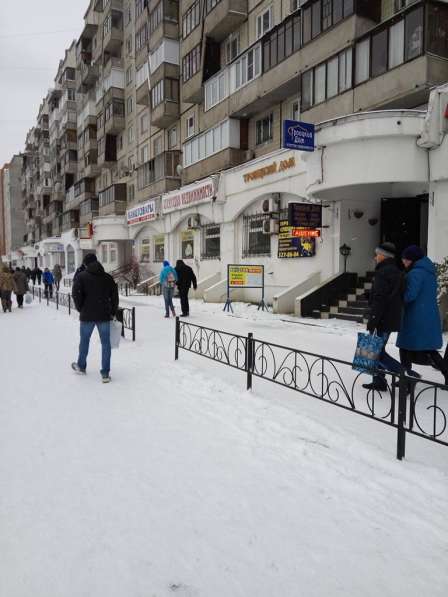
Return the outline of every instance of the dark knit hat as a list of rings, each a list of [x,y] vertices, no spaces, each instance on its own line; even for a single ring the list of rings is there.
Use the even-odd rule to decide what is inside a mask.
[[[396,253],[396,248],[394,244],[390,242],[385,242],[378,245],[375,250],[375,253],[384,255],[386,257],[391,258],[395,257]]]
[[[164,260],[163,262],[163,266],[166,267],[170,266],[170,262],[168,260]]]
[[[83,262],[85,266],[86,266],[97,261],[97,257],[96,255],[92,253],[89,253],[85,255]]]
[[[423,258],[424,254],[423,250],[419,247],[415,245],[411,245],[404,250],[402,254],[402,258],[410,261],[415,262]]]

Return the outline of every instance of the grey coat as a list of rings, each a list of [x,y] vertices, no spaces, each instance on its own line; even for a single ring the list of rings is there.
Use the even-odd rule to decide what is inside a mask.
[[[21,271],[15,271],[13,275],[16,286],[16,291],[15,291],[17,295],[25,295],[28,290],[28,281],[25,273]]]

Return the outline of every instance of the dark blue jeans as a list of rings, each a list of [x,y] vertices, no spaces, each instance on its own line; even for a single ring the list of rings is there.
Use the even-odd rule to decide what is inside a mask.
[[[173,287],[169,287],[165,286],[164,288],[163,286],[163,294],[165,306],[166,314],[168,317],[170,310],[174,315],[174,308],[173,299],[175,288]]]
[[[110,321],[100,322],[88,322],[80,321],[80,339],[78,363],[80,369],[85,370],[87,366],[87,357],[89,350],[90,339],[96,325],[98,330],[102,347],[102,363],[101,374],[109,374],[110,370],[111,351],[110,336]]]
[[[390,334],[388,331],[378,335],[383,338],[384,346],[379,359],[379,370],[377,374],[374,378],[385,379],[385,374],[381,372],[381,368],[382,369],[395,373],[399,374],[402,370],[402,366],[400,362],[389,355],[386,351],[386,347]]]

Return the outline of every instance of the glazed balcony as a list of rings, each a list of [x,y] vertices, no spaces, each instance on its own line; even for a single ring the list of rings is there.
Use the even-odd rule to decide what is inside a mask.
[[[79,93],[81,90],[85,91],[93,87],[98,79],[99,75],[99,64],[91,62],[91,56],[89,61],[86,55],[86,61],[81,60],[79,64],[78,91]]]
[[[111,186],[99,193],[99,216],[116,215],[123,215],[126,213],[127,201],[127,185],[123,183],[119,183]]]
[[[158,128],[165,129],[171,126],[175,122],[179,119],[179,103],[176,101],[164,100],[152,109],[152,124]]]
[[[54,215],[52,222],[52,235],[55,236],[60,236],[62,232],[62,214],[56,214],[58,215]]]
[[[109,168],[115,166],[117,159],[117,140],[116,136],[110,135],[106,135],[98,144],[98,166],[103,167]]]
[[[137,185],[138,191],[144,191],[145,196],[154,196],[177,188],[180,184],[180,177],[178,173],[178,167],[181,162],[181,151],[166,151],[138,167],[137,172]]]
[[[80,206],[80,219],[79,217],[80,226],[84,226],[92,222],[93,218],[98,217],[99,213],[99,200],[97,197],[93,197],[82,202]]]
[[[68,150],[62,157],[61,163],[61,167],[64,174],[76,174],[77,170],[78,160],[78,155],[77,151],[72,150]]]
[[[179,4],[177,0],[162,0],[162,3],[158,0],[149,0],[150,23],[149,50],[151,51],[158,46],[163,38],[168,38],[177,40],[179,37],[179,28],[178,24]],[[164,12],[160,16],[160,4],[162,4],[161,10]]]
[[[85,153],[84,160],[84,176],[93,179],[100,175],[102,169],[98,165],[98,152],[95,148]]]
[[[84,201],[95,197],[95,178],[89,178],[85,177],[80,180],[72,187],[73,199],[70,205],[78,207]]]
[[[113,55],[118,55],[121,51],[121,47],[123,43],[123,14],[122,10],[112,9],[111,4],[121,4],[122,9],[122,2],[111,2],[103,24],[103,52]]]
[[[205,31],[206,35],[218,42],[222,42],[229,34],[238,29],[241,24],[247,20],[248,12],[248,0],[205,0],[206,4]]]
[[[109,104],[105,106],[104,112],[105,118],[105,123],[104,130],[106,134],[114,135],[118,134],[125,129],[125,110],[124,101],[114,98]]]
[[[79,210],[75,209],[73,209],[64,212],[62,216],[62,224],[61,231],[65,232],[79,226]]]
[[[136,103],[139,105],[149,106],[150,104],[149,70],[148,62],[145,62],[141,68],[136,70]]]

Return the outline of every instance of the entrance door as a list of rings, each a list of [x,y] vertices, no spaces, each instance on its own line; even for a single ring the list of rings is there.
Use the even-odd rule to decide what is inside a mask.
[[[411,198],[383,198],[381,208],[381,242],[389,241],[394,243],[397,248],[397,254],[400,255],[404,248],[410,245],[419,245],[426,253],[427,245],[428,200],[428,195]]]

